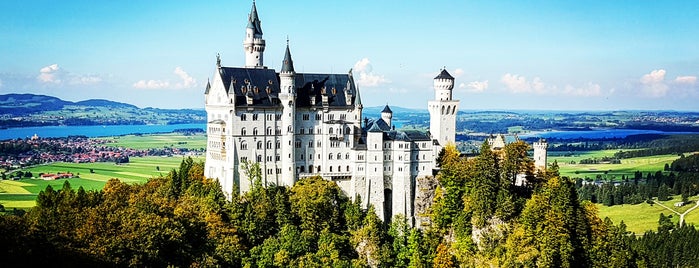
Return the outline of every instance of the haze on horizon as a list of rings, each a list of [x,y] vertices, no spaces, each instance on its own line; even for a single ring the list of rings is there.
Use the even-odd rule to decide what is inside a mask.
[[[485,109],[512,110],[699,110],[699,45],[699,1],[478,1],[277,1],[259,0],[257,4],[266,43],[265,66],[280,70],[287,35],[297,71],[345,73],[352,68],[366,106],[388,105],[424,109],[427,101],[433,97],[432,79],[444,65],[456,79],[454,97],[461,100],[461,110]],[[217,52],[221,55],[223,66],[240,66],[244,64],[242,41],[252,1],[209,1],[205,3],[184,1],[53,1],[0,1],[0,94],[15,93],[45,94],[73,101],[97,98],[125,102],[141,107],[176,108],[204,108],[204,87],[214,71]]]

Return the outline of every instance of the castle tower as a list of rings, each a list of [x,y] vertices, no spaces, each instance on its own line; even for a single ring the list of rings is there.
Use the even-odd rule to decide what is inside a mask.
[[[245,68],[265,68],[263,62],[263,55],[265,48],[265,41],[262,37],[263,33],[262,33],[260,21],[257,12],[255,2],[253,1],[252,9],[248,19],[248,24],[246,28],[246,35],[244,40],[245,64]]]
[[[385,188],[383,172],[383,131],[379,128],[377,124],[373,124],[371,128],[367,130],[367,140],[366,179],[367,200],[369,204],[373,205],[378,216],[383,221],[390,219],[390,215],[385,215],[387,214],[384,206],[385,202]]]
[[[390,128],[392,125],[392,111],[387,104],[382,111],[381,113],[381,117],[383,121],[387,123]]]
[[[430,113],[430,133],[433,139],[438,141],[441,146],[455,142],[455,138],[456,128],[455,124],[456,120],[456,115],[458,110],[459,100],[452,100],[452,92],[454,85],[454,78],[444,69],[442,69],[439,75],[435,77],[433,87],[435,91],[435,99],[428,102],[428,109]]]
[[[295,163],[295,154],[294,149],[295,137],[294,133],[295,129],[294,119],[295,113],[296,88],[295,87],[295,72],[292,59],[290,52],[288,39],[284,58],[279,76],[280,80],[280,91],[279,98],[283,106],[282,117],[282,168],[281,176],[282,180],[282,185],[289,186],[293,186],[296,180]]]
[[[541,139],[538,141],[533,143],[534,153],[535,168],[539,170],[546,170],[547,166],[547,147],[548,145],[546,140],[545,139]]]

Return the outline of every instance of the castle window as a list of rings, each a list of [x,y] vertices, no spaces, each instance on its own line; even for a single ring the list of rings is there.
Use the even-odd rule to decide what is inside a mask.
[[[241,157],[240,160],[241,158],[241,162],[246,162],[247,161],[247,157]]]
[[[280,114],[276,114],[275,116],[275,120],[281,120],[281,116],[283,115]]]
[[[337,153],[337,159],[340,160],[341,158],[341,153]]]
[[[258,141],[257,143],[257,147],[255,147],[259,150],[262,149],[263,145],[262,141]]]
[[[333,155],[331,152],[328,157],[329,160],[332,160],[333,159]]]
[[[328,120],[334,120],[334,114],[329,114],[328,116]]]
[[[272,135],[272,129],[271,127],[267,127],[266,131],[266,135]]]
[[[341,114],[340,116],[340,120],[346,120],[346,114]]]
[[[258,129],[257,128],[253,128],[253,136],[257,136],[258,134]]]
[[[272,149],[272,143],[271,141],[267,141],[266,145],[266,149]]]
[[[301,142],[300,140],[296,140],[295,143],[295,148],[301,148]]]
[[[314,155],[310,154],[309,155],[308,160],[312,160],[314,158],[312,156]],[[310,169],[309,168],[309,170],[310,170]]]
[[[275,131],[275,135],[281,135],[281,129],[280,128],[276,128]]]
[[[317,141],[317,147],[321,147],[321,141],[319,141],[321,140]]]
[[[241,135],[244,136],[246,135],[246,129],[243,127],[241,130]]]
[[[275,157],[275,161],[280,161],[280,156],[278,153]]]
[[[258,114],[253,114],[253,118],[252,119],[253,121],[257,121],[258,119]]]
[[[312,173],[313,171],[313,165],[309,165],[308,167],[309,173]]]
[[[241,121],[246,121],[247,119],[247,117],[245,113],[244,113],[240,115]]]
[[[304,160],[304,154],[301,154],[300,156],[300,160]]]
[[[262,156],[261,155],[257,155],[256,159],[258,163],[259,162],[262,162]]]
[[[301,173],[304,173],[305,171],[305,166],[300,166],[299,168]]]
[[[329,172],[333,172],[333,168],[331,165],[329,168]]]
[[[279,149],[281,147],[280,143],[281,144],[279,140],[278,139],[275,143],[275,149]]]
[[[308,147],[311,148],[313,147],[313,141],[309,141],[309,143]]]
[[[315,119],[318,120],[322,120],[322,114],[319,113],[315,115]]]
[[[333,134],[333,128],[331,128],[333,127],[329,128],[329,134]]]
[[[321,166],[319,166],[321,165],[317,166],[317,172],[321,172]]]
[[[248,147],[246,142],[244,141],[242,141],[241,144],[241,150],[247,150],[247,146]]]
[[[272,160],[272,156],[271,155],[266,157],[267,162],[271,162]]]
[[[292,128],[290,124],[287,128],[287,133],[291,133],[292,132]]]
[[[309,114],[303,114],[302,116],[303,120],[309,120]]]
[[[346,167],[346,171],[349,172],[350,171],[350,167],[348,164]]]
[[[345,159],[349,159],[350,155],[351,154],[347,153],[346,152]]]
[[[277,168],[276,170],[276,174],[280,174],[281,172],[281,168]]]
[[[314,134],[313,128],[311,126],[308,130],[308,134]]]
[[[338,166],[337,169],[338,172],[341,172],[341,166]]]
[[[300,130],[300,134],[305,134],[305,129],[301,128]]]
[[[343,134],[350,134],[351,129],[348,127],[345,128],[345,133]]]

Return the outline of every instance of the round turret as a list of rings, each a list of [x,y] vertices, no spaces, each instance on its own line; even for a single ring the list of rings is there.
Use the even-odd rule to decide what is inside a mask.
[[[433,86],[435,90],[435,100],[452,100],[452,90],[454,87],[454,78],[445,70],[447,69],[442,69],[439,75],[434,78],[434,82]]]
[[[387,104],[382,111],[381,113],[381,117],[383,121],[387,123],[390,128],[392,125],[392,111]]]

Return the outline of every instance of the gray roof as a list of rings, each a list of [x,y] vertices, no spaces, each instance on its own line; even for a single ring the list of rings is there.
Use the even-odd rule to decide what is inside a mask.
[[[208,94],[210,90],[211,86],[209,81],[207,79],[207,83],[206,87],[205,92],[204,94]]]
[[[322,99],[324,94],[328,96],[328,106],[347,106],[345,91],[350,90],[350,92],[357,92],[353,78],[348,74],[324,74],[296,73],[295,80],[297,95],[297,99],[296,103],[297,107],[310,107],[314,106],[319,107],[323,106]],[[350,94],[350,105],[354,105],[358,98],[354,95]],[[311,98],[314,98],[315,104],[311,105]]]
[[[287,44],[284,58],[282,63],[282,67],[281,72],[292,72],[293,74],[294,70],[293,61],[291,56],[289,46],[288,41],[287,39]]]
[[[364,128],[367,131],[375,127],[376,127],[382,131],[390,131],[391,129],[391,127],[382,119],[376,119],[374,120],[370,120]]]
[[[454,77],[451,76],[446,70],[447,69],[442,69],[439,75],[434,78],[435,79],[449,79],[454,80]]]
[[[428,132],[417,130],[394,130],[386,132],[386,137],[388,140],[409,141],[407,142],[414,141],[430,141],[431,139]]]
[[[392,113],[392,111],[387,104],[381,112],[382,113]]]
[[[255,2],[253,1],[252,9],[250,14],[249,15],[248,23],[247,28],[250,28],[254,30],[254,34],[257,34],[262,35],[261,25],[260,22],[256,8]]]
[[[252,97],[253,101],[252,106],[275,106],[279,104],[278,95],[280,91],[278,79],[276,72],[272,69],[243,68],[227,67],[221,67],[219,70],[224,86],[228,90],[228,94],[235,94],[235,100],[236,106],[248,106],[246,99],[246,95]]]

